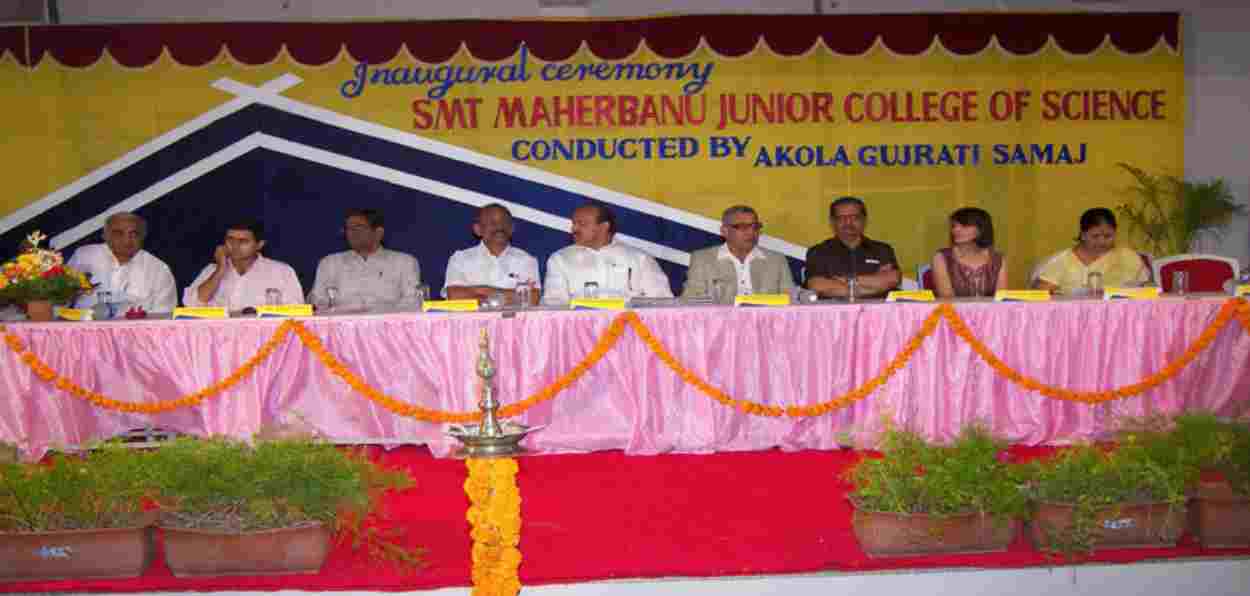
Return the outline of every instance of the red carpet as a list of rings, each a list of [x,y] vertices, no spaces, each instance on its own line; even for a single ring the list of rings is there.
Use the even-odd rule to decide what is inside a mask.
[[[861,552],[850,529],[850,508],[843,496],[847,488],[838,475],[859,456],[847,451],[786,453],[771,451],[706,455],[626,456],[618,452],[590,454],[520,457],[518,480],[522,497],[521,581],[527,585],[632,577],[709,576],[948,567],[1017,567],[1053,564],[1031,548],[1023,534],[1005,554],[869,559]],[[343,545],[334,551],[321,572],[316,575],[182,579],[173,577],[160,557],[143,577],[126,580],[27,582],[0,585],[0,591],[154,591],[177,590],[414,590],[469,585],[468,501],[464,494],[465,467],[462,461],[433,459],[423,448],[404,448],[378,453],[383,462],[410,470],[417,487],[387,499],[386,522],[405,529],[409,541],[428,548],[426,569],[407,574],[377,563]],[[1186,536],[1178,548],[1101,551],[1092,561],[1129,562],[1159,558],[1250,555],[1250,549],[1206,550]],[[1014,453],[1022,457],[1045,453],[1045,449],[1015,448]]]

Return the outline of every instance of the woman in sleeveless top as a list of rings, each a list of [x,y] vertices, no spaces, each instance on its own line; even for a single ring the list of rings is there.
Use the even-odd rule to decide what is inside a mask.
[[[988,212],[978,208],[961,208],[950,215],[950,230],[951,246],[938,251],[931,262],[936,295],[942,298],[992,296],[999,289],[1005,289],[1007,285],[1007,267],[1003,255],[993,249],[993,233],[992,220]]]

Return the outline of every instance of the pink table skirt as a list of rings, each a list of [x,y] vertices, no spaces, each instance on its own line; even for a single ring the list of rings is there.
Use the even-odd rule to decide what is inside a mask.
[[[520,422],[547,425],[526,443],[542,451],[620,449],[637,454],[739,450],[833,448],[851,438],[871,441],[887,416],[936,439],[950,438],[971,421],[983,421],[1004,437],[1020,444],[1048,444],[1100,437],[1119,417],[1197,409],[1233,416],[1250,412],[1250,335],[1234,317],[1207,347],[1175,376],[1137,396],[1095,405],[1053,399],[1017,385],[989,365],[943,320],[904,366],[862,400],[818,417],[761,417],[722,405],[676,374],[629,328],[599,362],[557,396],[524,412]],[[36,458],[57,445],[78,445],[148,425],[194,434],[248,437],[268,425],[302,426],[340,442],[428,443],[439,454],[455,446],[444,435],[445,425],[400,416],[372,402],[333,373],[292,333],[237,384],[198,405],[156,414],[126,413],[93,405],[39,378],[10,347],[0,347],[0,438]],[[877,376],[920,330],[937,305],[876,303],[770,308],[701,307],[636,310],[639,319],[689,371],[732,398],[783,407],[810,406],[842,396]],[[535,394],[568,372],[588,355],[619,313],[594,311],[530,311],[506,319],[498,313],[364,315],[306,318],[299,322],[362,381],[397,401],[439,411],[475,411],[479,331],[490,330],[499,398],[505,405]],[[1075,391],[1102,391],[1139,383],[1181,356],[1217,318],[1226,297],[1143,302],[954,303],[954,309],[971,330],[1006,366],[1048,385]],[[82,387],[121,402],[155,403],[198,392],[238,370],[284,323],[274,318],[212,321],[127,321],[92,323],[9,324],[6,330],[48,366]]]

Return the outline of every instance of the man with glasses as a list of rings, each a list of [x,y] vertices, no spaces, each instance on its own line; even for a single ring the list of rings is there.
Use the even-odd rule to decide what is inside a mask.
[[[809,249],[806,257],[807,287],[822,297],[849,297],[853,287],[855,297],[880,297],[897,287],[902,279],[893,248],[888,244],[864,237],[867,219],[866,207],[862,199],[846,195],[834,201],[830,208],[830,223],[835,236]]]
[[[795,285],[791,271],[784,255],[758,246],[763,226],[753,208],[743,205],[736,205],[725,210],[722,216],[721,234],[725,240],[724,244],[693,251],[682,297],[698,297],[710,295],[721,303],[732,303],[734,295],[788,293]]]
[[[352,209],[348,211],[343,231],[350,250],[325,256],[319,263],[309,301],[318,306],[340,305],[366,308],[415,305],[417,287],[420,283],[420,268],[416,258],[406,253],[386,249],[381,245],[384,234],[384,218],[381,212],[373,209]]]

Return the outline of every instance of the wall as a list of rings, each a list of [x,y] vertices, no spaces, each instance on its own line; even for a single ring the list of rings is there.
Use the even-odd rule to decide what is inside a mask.
[[[60,0],[59,5],[63,23],[201,20],[303,20],[369,18],[431,19],[566,16],[626,17],[657,14],[727,12],[776,13],[807,13],[902,12],[1072,10],[1182,11],[1185,15],[1184,40],[1189,98],[1186,146],[1186,176],[1202,178],[1225,177],[1240,201],[1250,206],[1250,158],[1238,141],[1250,138],[1250,75],[1250,58],[1243,32],[1250,29],[1250,7],[1240,0],[1126,0],[1102,2],[1003,0],[593,0],[584,7],[542,8],[537,0],[459,0],[455,2],[410,2],[399,0],[359,0],[349,3],[333,0],[149,0],[119,3],[84,0]],[[1239,258],[1244,266],[1250,266],[1250,218],[1242,216],[1233,223],[1222,238],[1204,238],[1197,248]]]

